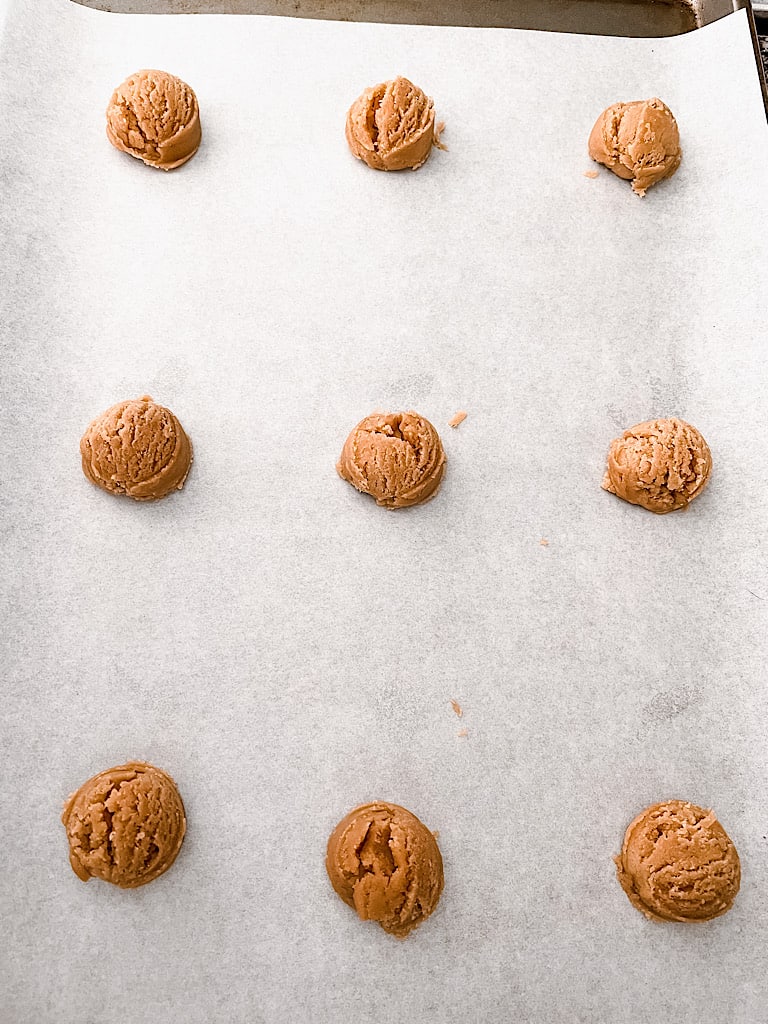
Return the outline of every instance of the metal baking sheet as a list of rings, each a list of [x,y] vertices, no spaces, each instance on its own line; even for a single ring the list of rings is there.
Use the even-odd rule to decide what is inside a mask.
[[[575,0],[439,0],[300,0],[158,0],[88,0],[87,6],[118,13],[195,13],[254,14],[374,22],[460,26],[501,27],[616,35],[661,36],[678,34],[710,23],[744,5],[742,0]]]
[[[651,1015],[763,1024],[768,996],[763,947],[768,926],[765,464],[767,364],[763,297],[747,271],[768,258],[764,181],[768,140],[745,12],[676,39],[652,40],[255,18],[113,16],[55,0],[10,5],[2,39],[0,111],[2,383],[0,410],[3,753],[0,987],[2,1024],[168,1024],[423,1021],[643,1024]],[[97,770],[132,758],[150,759],[176,777],[188,810],[189,834],[174,869],[144,889],[126,892],[73,876],[58,818],[64,796]],[[646,804],[673,796],[714,807],[743,858],[743,888],[731,914],[702,927],[654,926],[635,912],[615,881],[612,859],[628,822]],[[334,823],[357,802],[382,798],[405,804],[440,834],[447,884],[437,913],[404,944],[359,921],[333,894],[324,874],[324,845]],[[116,400],[146,393],[174,409],[194,441],[195,462],[184,491],[155,506],[116,500],[85,483],[77,443],[89,419]],[[337,478],[333,465],[349,428],[374,408],[416,408],[438,425],[450,460],[442,491],[431,504],[398,514],[382,511]],[[625,425],[672,413],[694,422],[713,447],[713,483],[687,512],[657,518],[600,491],[607,444]],[[182,170],[164,176],[110,148],[102,113],[113,86],[138,67],[168,67],[196,88],[205,132],[200,153]],[[377,175],[353,160],[344,147],[343,114],[362,87],[401,71],[434,95],[447,146],[415,174]],[[679,173],[641,199],[607,171],[589,180],[586,139],[594,117],[608,102],[659,93],[679,117],[685,155]],[[455,432],[446,423],[462,407],[470,416]]]

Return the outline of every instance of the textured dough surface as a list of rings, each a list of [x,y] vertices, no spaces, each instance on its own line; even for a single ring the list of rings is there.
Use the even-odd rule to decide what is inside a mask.
[[[70,863],[77,876],[84,881],[97,877],[122,888],[134,888],[153,881],[172,865],[181,847],[186,829],[186,820],[182,800],[173,779],[162,770],[142,762],[131,762],[101,772],[87,781],[66,801],[62,817],[70,847]]]
[[[386,932],[403,939],[433,912],[439,900],[444,884],[442,859],[434,836],[411,812],[395,804],[375,802],[357,807],[339,822],[328,840],[326,867],[333,888],[345,903],[355,909],[361,919],[376,921]]]
[[[351,152],[371,168],[388,171],[419,168],[428,158],[433,145],[438,143],[435,130],[435,113],[432,99],[406,78],[398,77],[365,90],[350,107],[346,121],[346,136]]]
[[[696,428],[677,418],[650,420],[633,426],[611,442],[607,460],[607,467],[602,485],[604,489],[633,504],[639,505],[657,514],[662,514],[685,507],[704,490],[711,474],[712,463],[710,450],[704,438]]]
[[[139,399],[121,402],[109,408],[89,425],[80,442],[83,473],[92,483],[113,494],[126,495],[136,500],[156,500],[183,486],[192,462],[191,444],[179,421],[170,410],[157,404],[147,395]]]
[[[395,509],[416,505],[429,499],[435,494],[442,480],[446,459],[441,440],[433,425],[414,411],[405,413],[373,414],[362,420],[350,433],[344,445],[337,467],[340,476],[362,492],[372,495],[380,506]]]
[[[740,861],[734,845],[713,812],[683,801],[674,800],[650,806],[634,819],[626,831],[621,854],[615,858],[619,882],[633,905],[650,919],[668,921],[693,921],[708,920],[724,914],[731,908],[740,886]]]
[[[678,126],[673,114],[659,98],[618,103],[606,108],[597,119],[589,138],[589,154],[592,159],[606,166],[621,178],[631,180],[633,190],[640,196],[645,195],[647,189],[661,180],[674,174],[680,164],[682,156]]]
[[[197,98],[191,87],[174,75],[158,70],[141,70],[127,78],[113,93],[106,112],[108,138],[114,146],[149,165],[167,171],[182,165],[196,153],[201,141],[201,128]]]

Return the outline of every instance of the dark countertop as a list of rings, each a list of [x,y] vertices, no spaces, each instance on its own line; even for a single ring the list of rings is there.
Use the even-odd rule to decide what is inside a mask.
[[[762,58],[764,71],[768,80],[768,19],[760,19],[758,22],[758,28],[761,54]]]

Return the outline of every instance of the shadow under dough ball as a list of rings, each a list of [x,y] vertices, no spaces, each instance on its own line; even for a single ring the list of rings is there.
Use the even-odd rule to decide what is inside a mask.
[[[334,890],[347,905],[354,909],[362,920],[375,920],[384,930],[398,938],[404,938],[436,909],[444,884],[442,858],[434,836],[419,819],[403,807],[385,802],[374,802],[357,807],[342,819],[331,834],[327,846],[326,869]]]
[[[370,167],[377,170],[392,171],[418,168],[426,162],[434,145],[440,147],[439,130],[435,126],[435,113],[432,99],[406,78],[400,76],[365,90],[350,107],[346,120],[346,136],[351,153]]]
[[[682,922],[710,920],[724,914],[731,908],[740,887],[740,862],[735,846],[713,812],[683,801],[673,800],[650,806],[634,819],[626,831],[621,854],[615,858],[619,882],[634,907],[651,920]]]
[[[712,465],[710,449],[698,430],[684,421],[674,418],[647,421],[633,426],[611,442],[602,487],[630,503],[641,506],[657,514],[663,514],[685,507],[703,491],[710,477]]]
[[[174,75],[158,70],[141,70],[127,78],[113,93],[106,112],[108,139],[116,148],[142,161],[147,165],[167,171],[181,166],[196,153],[201,141],[201,128],[197,98],[191,87]]]
[[[173,779],[162,770],[142,762],[132,762],[101,772],[83,784],[66,802],[62,816],[69,843],[71,868],[83,882],[96,877],[122,888],[134,888],[152,881],[164,873],[173,863],[181,847],[186,829],[186,820],[182,800]]]
[[[591,131],[588,145],[590,157],[608,168],[619,177],[631,181],[634,192],[643,197],[648,188],[664,178],[672,176],[679,166],[682,158],[678,126],[674,116],[667,106],[658,98],[614,104],[602,112]]]
[[[183,487],[192,462],[191,444],[179,421],[170,410],[157,404],[147,395],[139,399],[121,402],[108,409],[89,425],[80,442],[83,473],[93,484],[110,493],[128,496],[136,500],[149,501],[164,497],[172,491]]]
[[[378,505],[392,509],[407,507],[424,502],[435,494],[442,480],[446,458],[440,438],[433,425],[415,412],[373,414],[362,420],[350,433],[344,445],[337,467],[338,474],[357,489],[374,497]]]

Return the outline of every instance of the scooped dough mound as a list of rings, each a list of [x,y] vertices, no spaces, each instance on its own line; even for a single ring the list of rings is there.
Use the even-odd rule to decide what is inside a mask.
[[[178,167],[190,159],[196,153],[201,141],[201,128],[197,98],[191,87],[174,75],[158,70],[141,70],[127,78],[113,93],[106,112],[108,138],[114,146],[149,165],[167,171]]]
[[[86,882],[94,876],[122,888],[134,888],[152,881],[164,873],[173,863],[181,847],[186,829],[186,820],[182,800],[173,779],[162,770],[142,762],[131,762],[101,772],[83,784],[66,802],[62,817],[69,843],[71,867],[80,879]]]
[[[80,442],[83,472],[92,483],[113,494],[126,495],[136,500],[152,500],[162,498],[176,489],[181,489],[188,474],[192,459],[191,444],[179,421],[170,410],[157,404],[147,395],[139,399],[121,402],[108,409],[90,424]]]
[[[597,119],[589,138],[589,154],[592,159],[606,166],[621,178],[631,180],[633,190],[640,196],[645,195],[647,189],[661,180],[674,174],[680,164],[682,156],[678,125],[670,109],[658,98],[617,104],[606,108]]]
[[[362,920],[375,920],[386,932],[403,939],[433,912],[439,900],[444,884],[442,860],[434,835],[409,811],[395,804],[376,802],[357,807],[338,823],[328,841],[326,863],[328,875],[334,889],[344,902],[354,909]]]
[[[604,489],[633,504],[639,505],[655,513],[660,514],[683,508],[702,492],[710,477],[712,465],[711,454],[706,441],[696,428],[677,418],[651,420],[635,425],[611,442],[607,460],[607,468],[602,485]]]
[[[346,121],[346,137],[353,155],[374,169],[389,171],[418,168],[428,159],[433,145],[440,145],[435,126],[435,113],[432,99],[406,78],[398,77],[365,90],[350,107]]]
[[[626,831],[621,854],[615,858],[619,882],[633,905],[650,919],[666,921],[702,921],[720,916],[731,908],[740,887],[740,861],[734,845],[713,812],[680,800],[672,800],[649,807],[634,819]]]
[[[435,494],[443,477],[446,459],[440,438],[432,423],[414,412],[373,414],[365,418],[355,427],[346,440],[337,467],[339,475],[359,490],[374,497],[378,505],[393,509],[415,505],[427,500]]]

